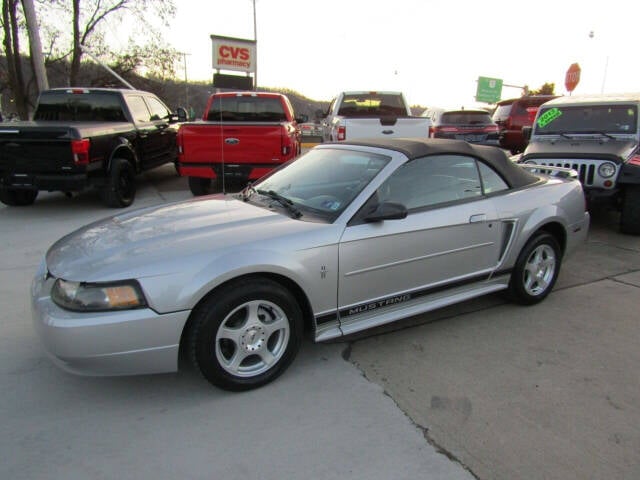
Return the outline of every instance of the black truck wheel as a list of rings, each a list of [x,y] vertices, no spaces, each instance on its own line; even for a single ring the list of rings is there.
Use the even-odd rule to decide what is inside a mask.
[[[217,180],[209,178],[195,177],[188,176],[188,182],[190,190],[194,196],[200,196],[218,192],[218,184]]]
[[[640,186],[634,186],[627,185],[625,188],[621,212],[620,223],[620,231],[623,233],[636,235],[640,234]]]
[[[10,206],[25,206],[32,205],[38,195],[38,190],[29,190],[5,188],[0,188],[0,201],[4,204]]]
[[[135,173],[132,165],[127,160],[120,158],[114,158],[112,163],[108,178],[107,183],[102,192],[103,200],[107,206],[114,208],[121,208],[129,206],[134,202],[136,190],[135,179]]]

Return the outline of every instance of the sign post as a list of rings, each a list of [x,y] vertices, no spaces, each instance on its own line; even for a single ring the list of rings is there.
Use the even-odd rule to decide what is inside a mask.
[[[211,35],[212,45],[212,66],[217,72],[214,76],[214,87],[221,88],[245,89],[250,84],[250,90],[255,89],[255,75],[257,71],[257,54],[256,41],[230,37]],[[242,72],[246,73],[246,78],[239,76],[221,74],[219,70]],[[249,76],[253,73],[254,77]]]
[[[491,104],[496,103],[500,100],[503,83],[502,79],[483,77],[478,77],[477,84],[476,101],[481,102],[489,103]]]
[[[565,75],[565,85],[566,89],[570,94],[575,89],[578,84],[580,80],[581,69],[578,63],[572,63],[569,67]]]

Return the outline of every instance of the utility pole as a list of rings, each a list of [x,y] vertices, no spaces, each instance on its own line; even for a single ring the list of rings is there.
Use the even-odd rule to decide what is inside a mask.
[[[608,65],[609,61],[609,55],[606,55],[605,63],[602,82],[601,87],[601,94],[603,94],[605,89],[605,85],[607,76]],[[589,38],[592,39],[596,36],[593,30],[589,32]]]
[[[39,92],[49,89],[47,75],[42,52],[42,47],[39,34],[39,29],[33,0],[22,0],[30,46],[30,52]]]
[[[254,33],[254,37],[256,54],[255,58],[254,85],[254,90],[258,90],[258,64],[257,60],[258,56],[257,35],[256,9],[256,0],[253,0],[253,13]]]
[[[186,107],[189,111],[189,87],[187,73],[187,55],[191,55],[189,53],[183,52],[178,52],[176,53],[183,56],[184,75],[185,89],[185,109]]]

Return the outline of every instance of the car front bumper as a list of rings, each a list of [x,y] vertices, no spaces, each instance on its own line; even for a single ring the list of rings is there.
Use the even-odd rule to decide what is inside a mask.
[[[159,314],[148,308],[113,312],[73,312],[62,309],[51,300],[50,293],[54,278],[45,278],[46,270],[41,266],[32,283],[31,292],[32,321],[36,332],[50,357],[61,368],[74,374],[100,376],[147,374],[177,371],[180,336],[191,311],[183,311]]]

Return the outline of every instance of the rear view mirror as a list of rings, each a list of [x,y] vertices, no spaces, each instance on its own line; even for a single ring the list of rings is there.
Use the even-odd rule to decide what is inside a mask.
[[[179,107],[176,109],[177,121],[179,122],[183,122],[187,121],[188,117],[188,115],[187,110],[183,107]]]
[[[405,206],[399,203],[386,202],[378,204],[376,208],[364,218],[364,221],[369,223],[387,220],[402,219],[406,218],[408,212]]]

